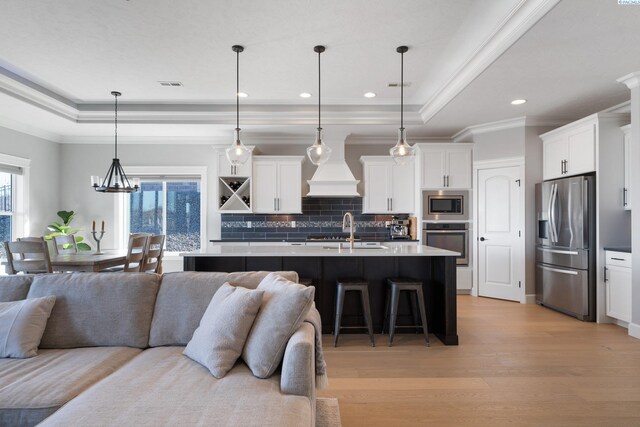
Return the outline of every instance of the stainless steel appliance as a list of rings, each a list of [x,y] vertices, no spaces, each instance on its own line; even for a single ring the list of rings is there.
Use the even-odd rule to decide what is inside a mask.
[[[461,254],[456,260],[456,264],[465,266],[469,264],[469,236],[468,223],[425,223],[423,231],[423,244],[429,246],[455,251]]]
[[[423,220],[469,220],[469,195],[468,191],[443,191],[423,191]]]
[[[389,231],[391,240],[405,240],[410,238],[410,221],[407,219],[400,219],[397,217],[393,217],[389,225]]]
[[[595,175],[585,175],[548,181],[536,185],[537,235],[536,258],[536,301],[540,304],[585,321],[595,321],[596,314],[595,245]]]

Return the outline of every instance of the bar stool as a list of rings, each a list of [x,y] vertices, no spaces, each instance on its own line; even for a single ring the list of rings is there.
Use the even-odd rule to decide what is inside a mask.
[[[383,333],[387,319],[389,319],[389,346],[392,346],[395,330],[398,327],[409,328],[422,328],[427,346],[429,346],[428,328],[424,301],[423,288],[423,283],[419,280],[408,278],[388,278],[387,281],[388,286],[387,299],[385,306],[385,318],[383,322]],[[412,312],[415,324],[411,326],[396,326],[399,297],[401,291],[406,291],[411,292]],[[418,304],[422,325],[417,325],[416,306]]]
[[[341,327],[342,328],[361,328],[361,326],[342,327],[341,324],[343,309],[344,299],[346,291],[356,291],[360,292],[362,307],[363,307],[364,317],[368,331],[371,343],[371,346],[375,347],[373,329],[369,299],[368,284],[366,280],[359,278],[350,278],[346,279],[337,279],[337,290],[336,307],[334,333],[334,347],[336,347]]]

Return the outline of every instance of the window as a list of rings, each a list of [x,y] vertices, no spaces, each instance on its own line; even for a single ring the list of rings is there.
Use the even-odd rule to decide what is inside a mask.
[[[166,235],[165,251],[170,252],[186,252],[201,249],[201,187],[199,178],[175,178],[169,177],[161,179],[140,176],[141,182],[139,192],[129,194],[129,233],[141,232]]]
[[[136,178],[140,180],[140,189],[135,193],[118,195],[116,205],[116,220],[114,232],[117,237],[116,246],[123,249],[127,247],[129,234],[139,232],[166,235],[165,246],[165,255],[170,258],[180,252],[194,251],[206,246],[206,207],[207,185],[207,168],[198,166],[130,166],[126,168],[130,179]]]
[[[12,174],[5,172],[0,172],[0,242],[11,241],[13,236],[13,221],[14,197],[14,178]],[[6,258],[6,255],[4,245],[0,249],[0,258]]]

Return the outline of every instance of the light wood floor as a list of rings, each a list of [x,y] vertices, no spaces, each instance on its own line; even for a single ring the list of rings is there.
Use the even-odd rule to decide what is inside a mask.
[[[330,336],[325,336],[324,345],[330,384],[319,396],[338,397],[343,426],[377,426],[462,425],[485,426],[515,425],[550,426],[576,425],[640,426],[640,340],[629,337],[626,330],[617,326],[585,323],[541,307],[468,296],[458,296],[458,320],[459,346],[444,346],[432,335],[431,347],[426,348],[420,335],[408,334],[395,336],[394,347],[387,347],[387,336],[376,336],[376,348],[369,347],[367,335],[341,334],[339,347],[334,349]]]

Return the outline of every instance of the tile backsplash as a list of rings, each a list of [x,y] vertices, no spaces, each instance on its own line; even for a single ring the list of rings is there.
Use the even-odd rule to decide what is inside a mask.
[[[358,197],[348,198],[302,198],[302,214],[289,215],[259,214],[221,214],[221,240],[245,239],[250,240],[274,239],[303,240],[311,235],[331,235],[342,234],[342,223],[343,215],[347,212],[351,212],[354,216],[356,226],[355,233],[362,238],[383,239],[388,237],[388,231],[385,226],[385,221],[391,220],[392,215],[374,215],[362,214],[362,198]]]

